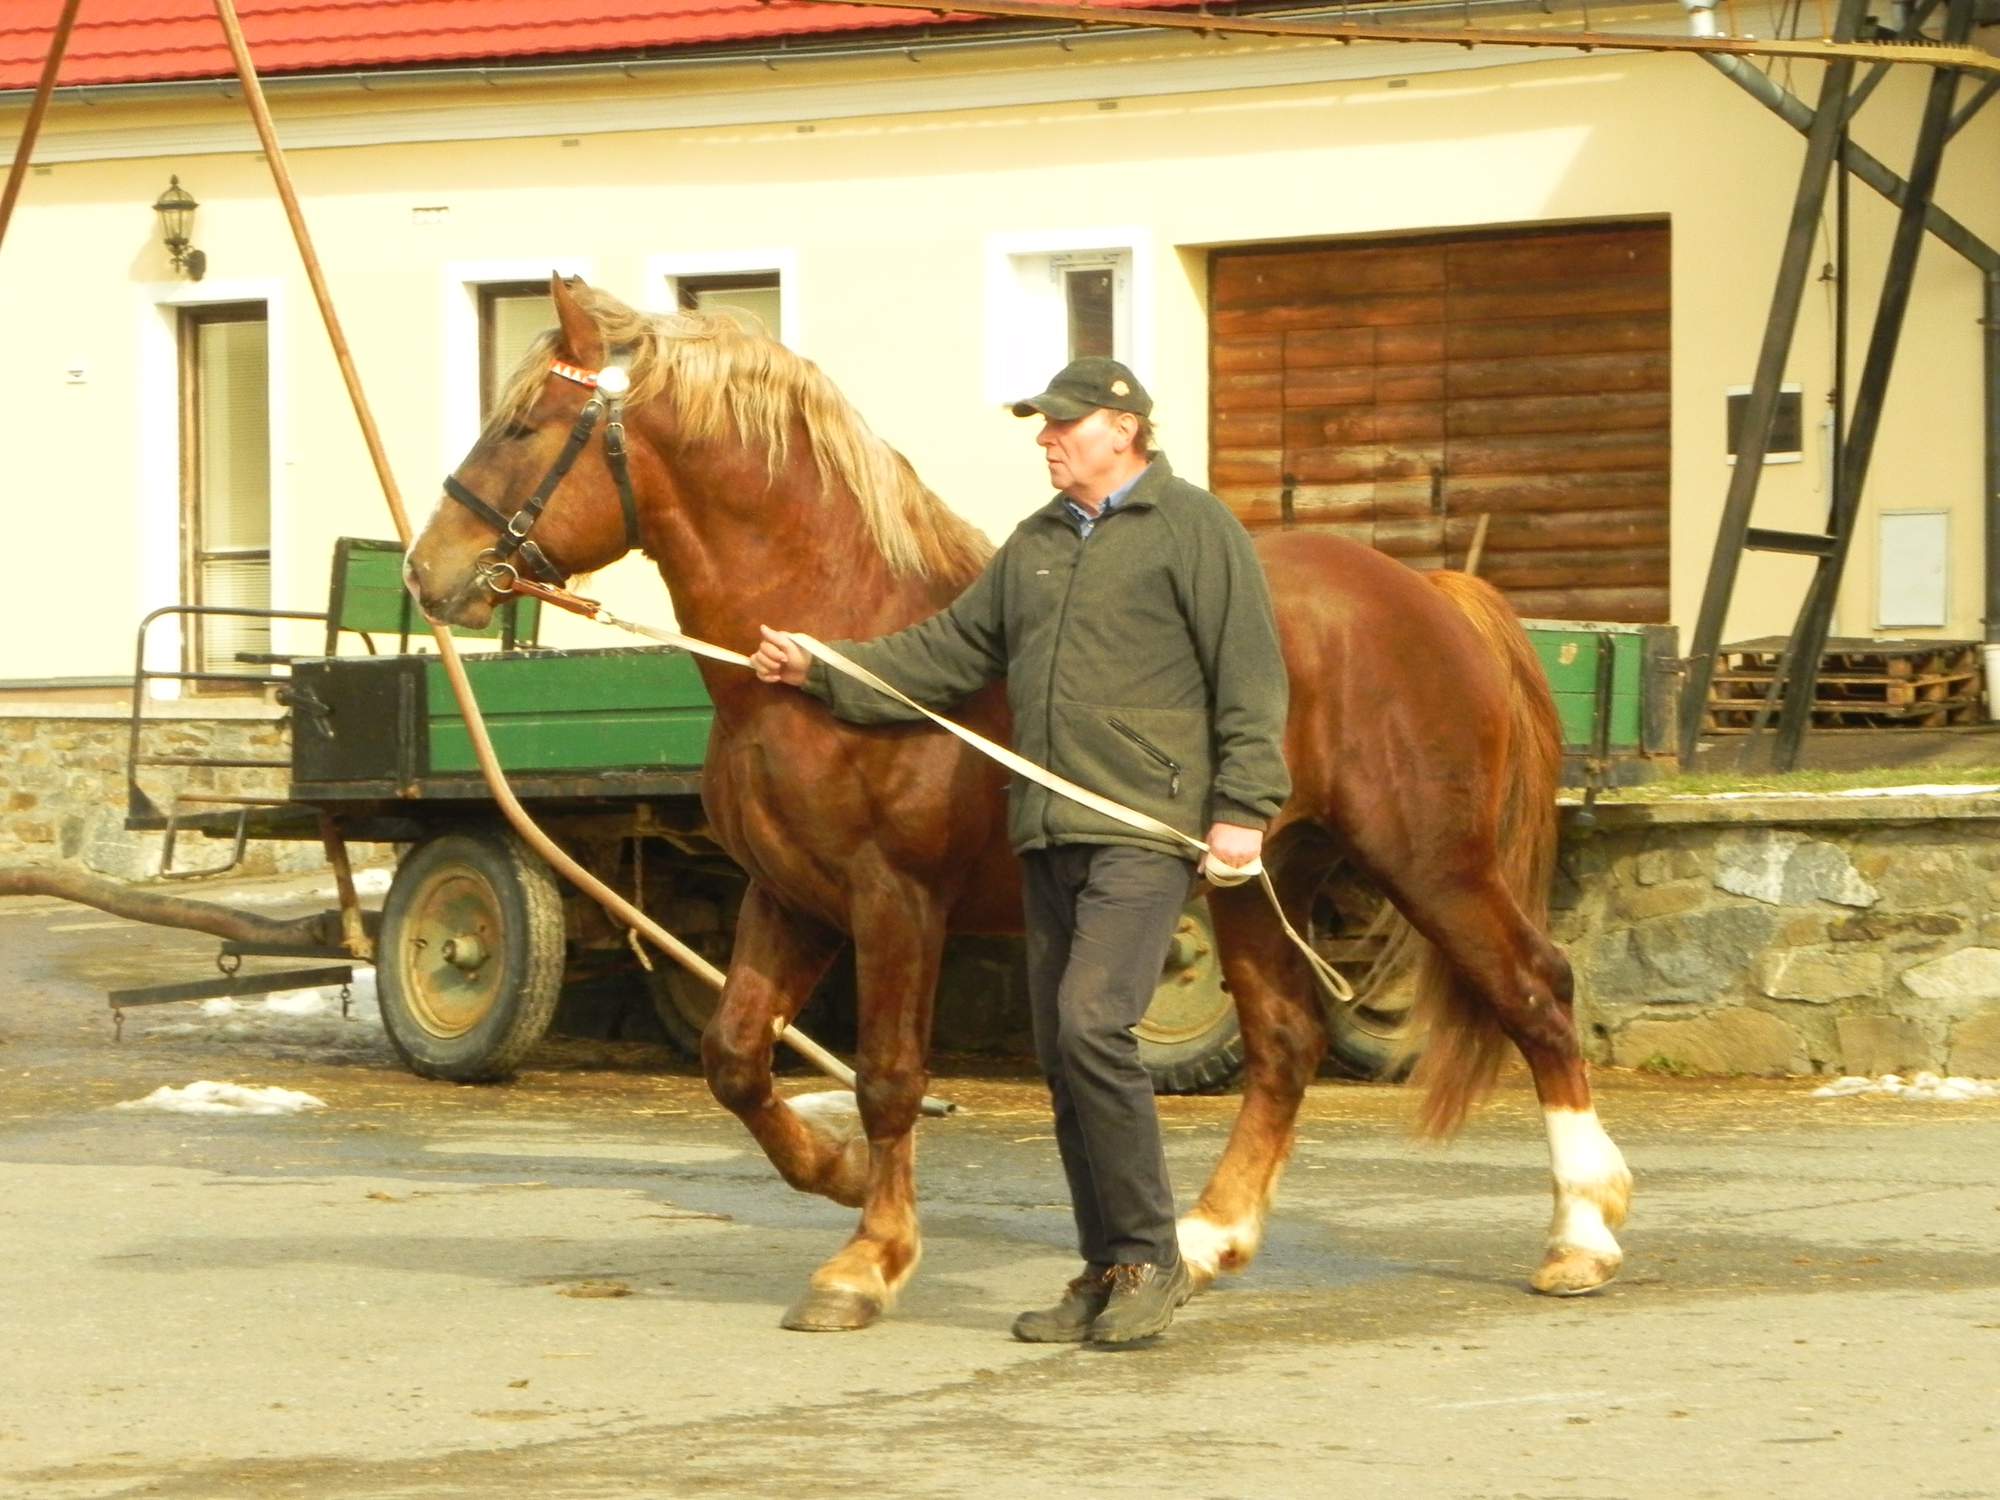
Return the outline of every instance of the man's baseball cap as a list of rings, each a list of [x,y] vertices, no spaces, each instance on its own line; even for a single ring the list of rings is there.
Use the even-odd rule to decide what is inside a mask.
[[[1044,392],[1014,402],[1011,409],[1015,416],[1024,417],[1037,413],[1059,421],[1076,420],[1101,407],[1146,417],[1152,409],[1152,399],[1129,368],[1116,360],[1097,355],[1072,361],[1052,379]]]

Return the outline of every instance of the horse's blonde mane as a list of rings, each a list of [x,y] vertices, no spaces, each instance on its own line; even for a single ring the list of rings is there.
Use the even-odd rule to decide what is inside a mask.
[[[981,532],[946,507],[919,479],[907,459],[875,435],[833,383],[813,364],[726,312],[645,313],[632,309],[608,293],[574,282],[568,292],[593,320],[609,351],[615,349],[632,377],[631,408],[658,398],[669,403],[674,428],[696,442],[733,437],[764,450],[773,475],[786,461],[796,419],[810,446],[822,491],[844,488],[854,495],[871,538],[894,574],[955,579],[974,574],[993,550]],[[488,432],[521,420],[533,405],[548,375],[548,360],[559,350],[560,333],[552,329],[537,340],[496,401]]]

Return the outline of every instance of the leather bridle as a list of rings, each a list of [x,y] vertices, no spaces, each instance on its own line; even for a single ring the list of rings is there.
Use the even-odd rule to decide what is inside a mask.
[[[543,581],[560,587],[567,578],[528,537],[556,490],[588,443],[601,418],[605,422],[603,436],[607,465],[615,481],[624,515],[627,551],[641,547],[637,509],[628,462],[622,413],[631,378],[624,367],[615,363],[594,371],[551,359],[550,373],[594,390],[573,424],[568,438],[531,496],[510,518],[449,473],[443,481],[444,492],[500,532],[498,543],[480,554],[475,564],[482,582],[495,593],[505,593],[520,571],[512,560],[518,554],[521,567]]]

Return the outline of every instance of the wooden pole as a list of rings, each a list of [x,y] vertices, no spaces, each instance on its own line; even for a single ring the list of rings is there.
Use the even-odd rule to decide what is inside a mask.
[[[0,896],[47,896],[91,906],[123,918],[152,925],[188,929],[247,944],[338,949],[344,944],[339,914],[321,913],[298,919],[273,919],[211,903],[170,896],[73,869],[33,865],[0,868]]]
[[[1483,555],[1490,518],[1490,513],[1481,513],[1477,521],[1476,528],[1465,559],[1463,570],[1469,576],[1477,576]]]
[[[5,236],[54,87],[80,5],[82,0],[67,0],[57,24],[33,101],[29,110],[4,191],[0,196],[0,244],[4,244]]]

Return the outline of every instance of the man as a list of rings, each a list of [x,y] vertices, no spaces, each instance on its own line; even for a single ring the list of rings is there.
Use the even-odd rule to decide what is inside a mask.
[[[1128,367],[1107,358],[1083,358],[1064,368],[1043,392],[1014,404],[1014,414],[1045,419],[1038,438],[1058,495],[1022,522],[963,595],[931,619],[844,652],[918,701],[943,709],[1004,674],[1017,752],[1068,779],[1208,842],[1211,859],[1239,868],[1260,857],[1264,829],[1291,789],[1280,746],[1289,693],[1266,582],[1244,529],[1215,497],[1173,476],[1165,458],[1151,453],[1150,398]],[[1021,1314],[1012,1330],[1023,1341],[1130,1343],[1162,1332],[1192,1290],[1176,1241],[1174,1207],[1155,1104],[1132,1029],[1147,1011],[1181,910],[1198,880],[1186,846],[1136,830],[1018,777],[1010,789],[1010,837],[1024,865],[1029,997],[1038,1058],[1049,1086],[1085,1269],[1055,1306]],[[784,633],[767,628],[752,662],[763,680],[803,687],[854,723],[909,719],[903,706],[813,660]]]

